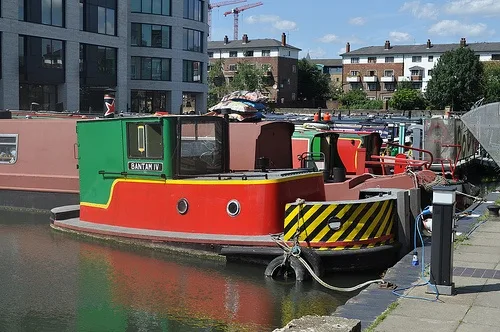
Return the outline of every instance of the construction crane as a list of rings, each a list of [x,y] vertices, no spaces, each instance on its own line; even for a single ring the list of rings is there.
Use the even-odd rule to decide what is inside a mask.
[[[245,2],[248,0],[228,0],[230,1],[225,1],[213,3],[209,3],[208,6],[208,19],[209,31],[208,38],[209,42],[211,40],[212,20],[212,14],[211,16],[212,9],[220,7],[239,3]]]
[[[239,38],[238,35],[238,17],[239,13],[245,10],[259,6],[263,5],[263,3],[261,2],[251,4],[240,7],[234,8],[233,10],[225,12],[223,16],[226,16],[230,14],[234,14],[234,40],[236,40]]]

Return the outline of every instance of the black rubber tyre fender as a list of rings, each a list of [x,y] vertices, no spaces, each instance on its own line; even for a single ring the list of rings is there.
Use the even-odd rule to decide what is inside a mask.
[[[295,280],[300,282],[305,280],[309,274],[305,268],[302,264],[296,257],[290,256],[285,264],[283,264],[284,258],[283,256],[278,256],[271,261],[267,266],[265,272],[265,276],[270,278],[277,279],[282,276],[286,273],[293,272],[295,277]]]
[[[300,255],[309,265],[313,270],[316,275],[321,278],[324,274],[324,267],[322,264],[321,258],[313,249],[301,247],[301,255]],[[303,268],[305,269],[307,274],[309,274],[309,273],[305,267]]]

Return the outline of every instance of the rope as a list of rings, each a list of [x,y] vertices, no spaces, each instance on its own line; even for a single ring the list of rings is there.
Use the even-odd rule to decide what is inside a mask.
[[[456,193],[464,196],[467,197],[471,198],[477,201],[485,201],[485,199],[481,197],[475,196],[470,195],[459,191],[456,191]]]
[[[338,287],[330,285],[325,282],[320,278],[316,274],[307,262],[307,261],[300,257],[301,252],[300,247],[297,240],[292,248],[285,242],[285,241],[281,239],[280,234],[275,234],[270,236],[276,243],[280,247],[284,250],[285,257],[283,263],[291,256],[292,256],[298,259],[300,263],[304,266],[314,279],[320,284],[326,288],[334,291],[343,292],[352,292],[359,289],[371,284],[376,283],[380,283],[384,284],[386,282],[382,279],[370,280],[352,287]]]

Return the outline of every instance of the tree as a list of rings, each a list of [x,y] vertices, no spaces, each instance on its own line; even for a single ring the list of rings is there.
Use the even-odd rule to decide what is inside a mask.
[[[484,90],[485,102],[488,103],[496,102],[500,101],[500,63],[496,62],[487,62],[483,64],[484,68]]]
[[[423,96],[419,90],[414,89],[403,82],[399,84],[391,99],[391,106],[399,110],[404,110],[425,109],[425,101]]]
[[[324,73],[315,65],[305,58],[298,61],[298,97],[302,100],[325,100],[331,98],[331,91],[329,75]]]
[[[449,51],[445,52],[440,58],[432,72],[432,79],[429,81],[425,95],[432,106],[443,110],[445,106],[451,106],[453,111],[468,111],[474,102],[478,100],[483,94],[483,66],[475,55],[474,51],[467,47],[462,47]]]
[[[266,83],[264,79],[265,74],[263,67],[258,67],[254,64],[243,62],[239,62],[237,65],[237,71],[234,76],[230,86],[232,90],[264,91],[267,91]]]
[[[230,91],[226,83],[225,78],[223,72],[224,61],[222,59],[218,59],[211,65],[208,74],[208,89],[209,87],[208,96],[208,108],[218,103],[224,95],[225,95]]]

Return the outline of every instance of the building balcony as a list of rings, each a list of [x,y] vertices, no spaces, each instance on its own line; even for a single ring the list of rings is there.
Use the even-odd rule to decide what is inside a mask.
[[[395,77],[391,75],[392,76],[385,76],[381,77],[381,82],[393,82],[395,81]]]
[[[373,83],[378,82],[378,77],[375,75],[371,76],[365,76],[363,77],[363,81],[369,83]]]
[[[346,78],[347,82],[352,83],[360,82],[361,80],[359,76],[349,76]]]
[[[408,78],[410,77],[405,76],[398,76],[398,82],[407,81],[411,80]]]
[[[415,81],[417,82],[422,81],[422,75],[411,75],[411,81]]]

